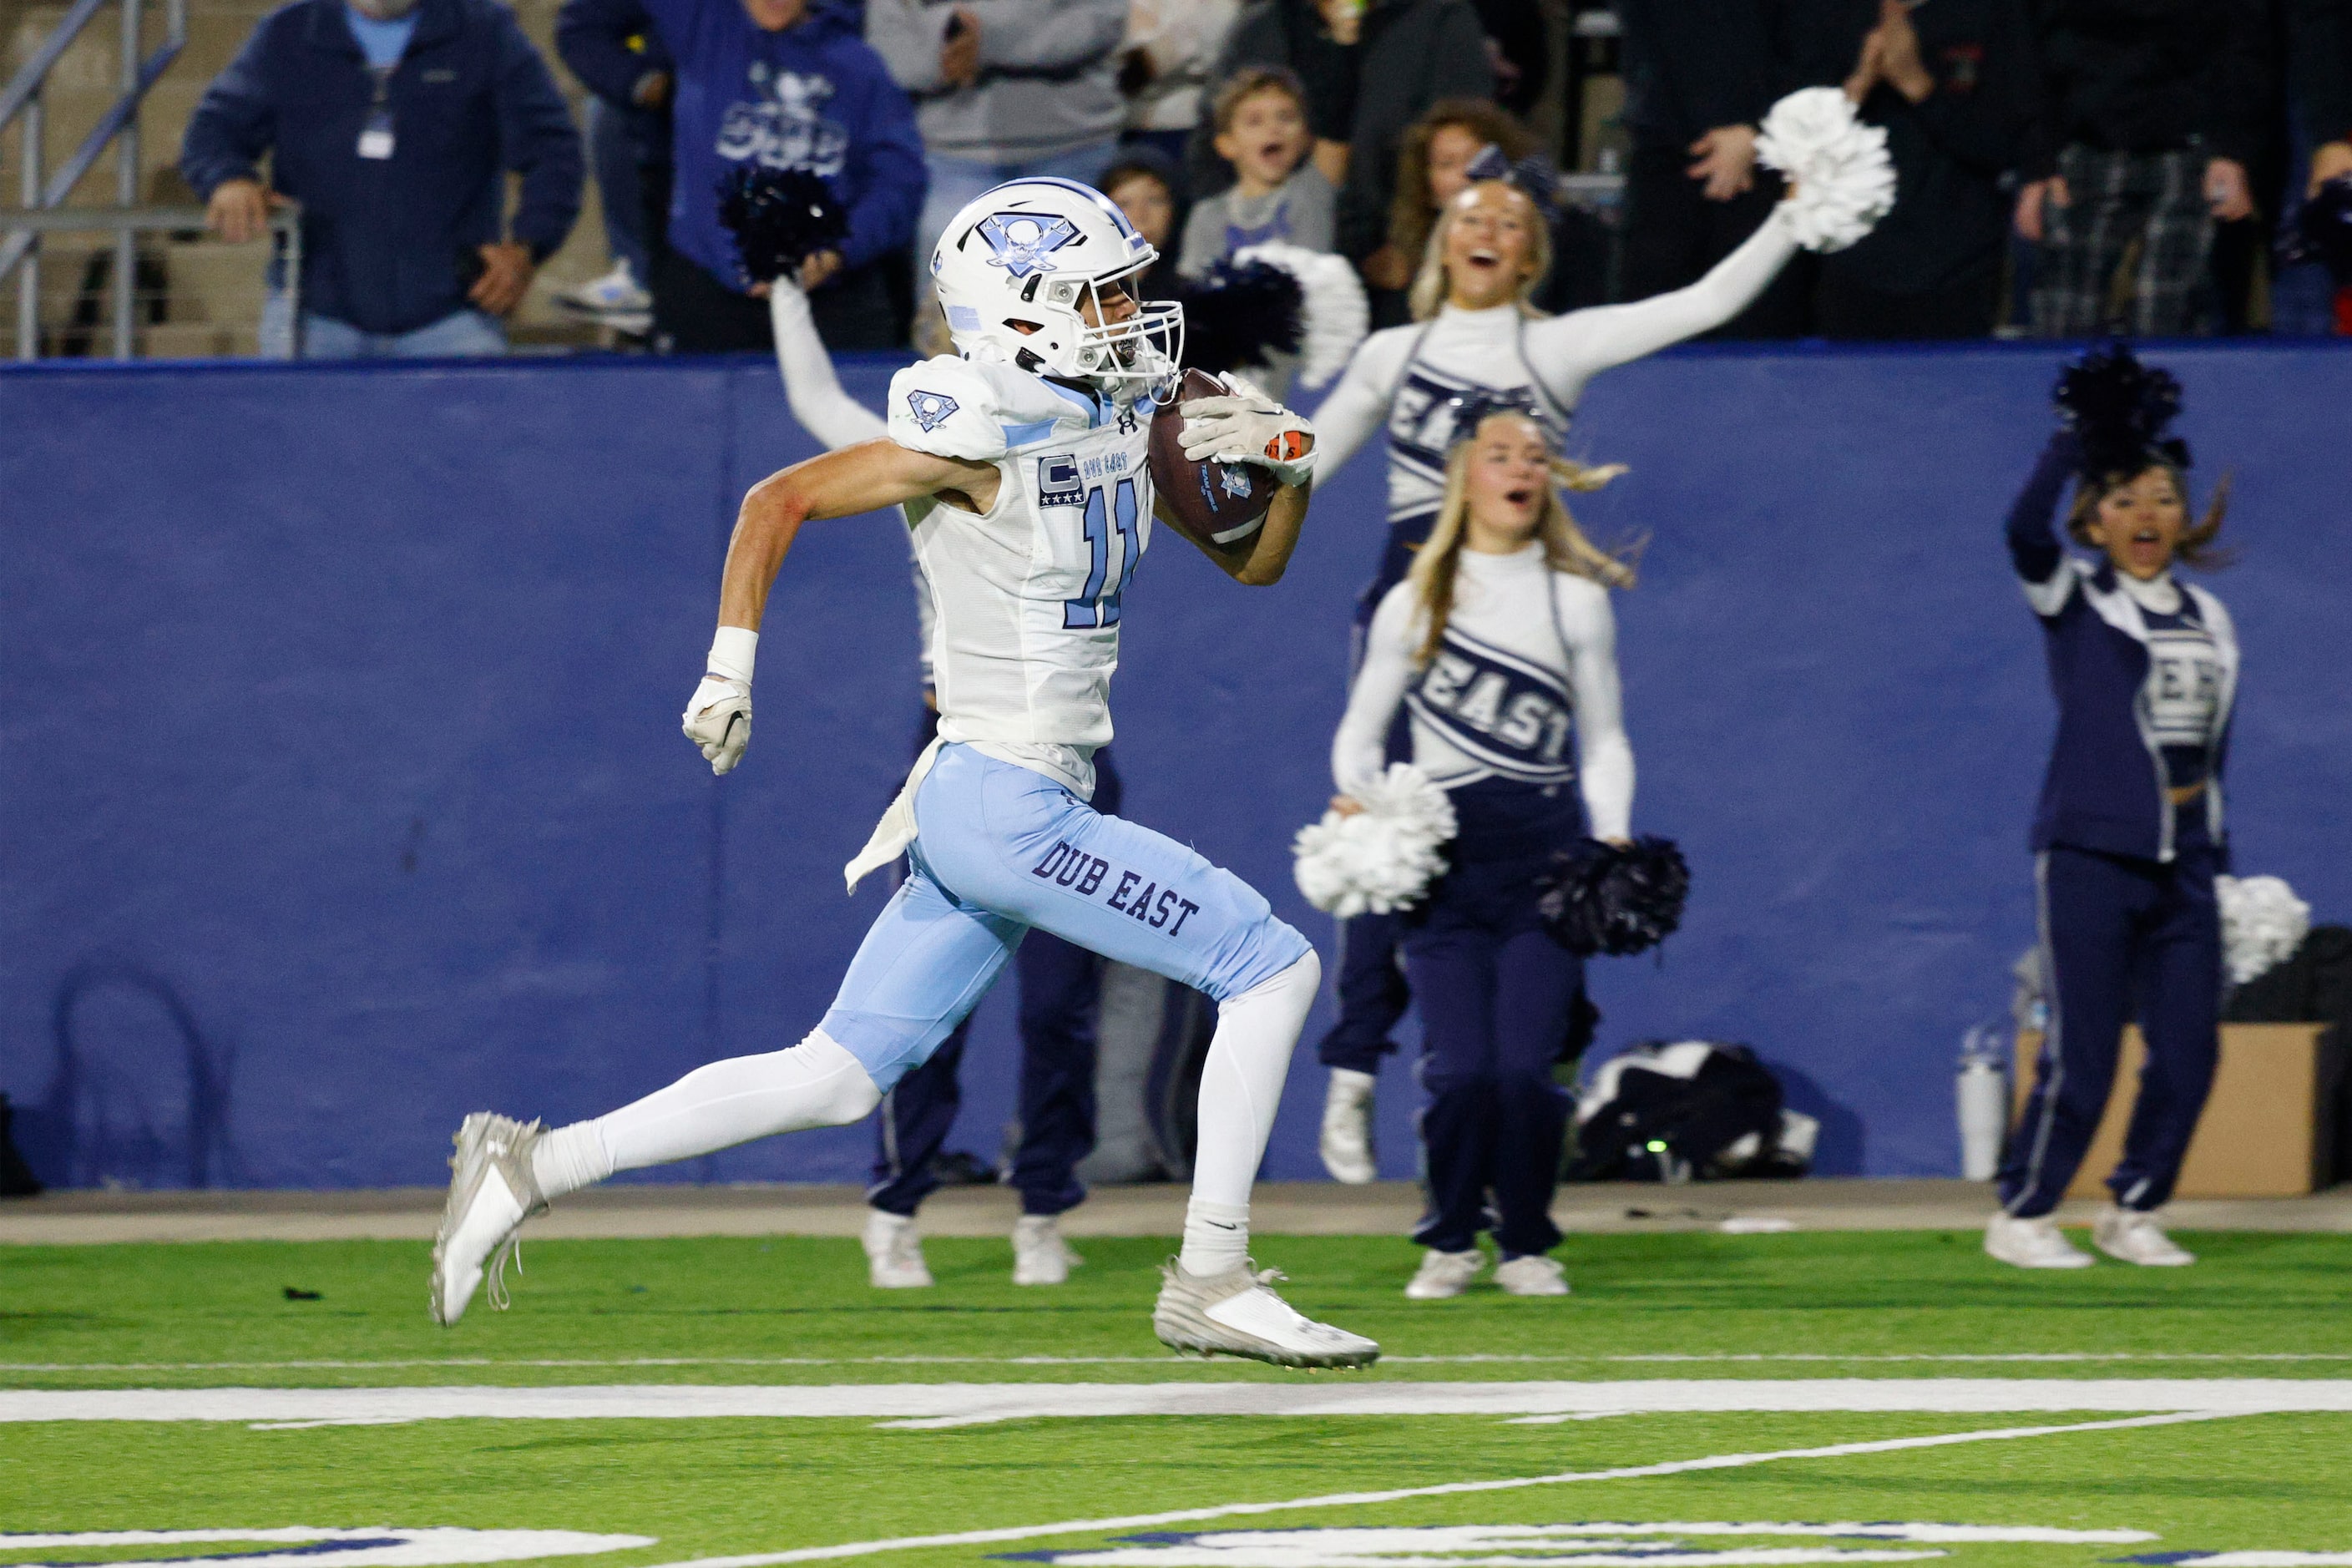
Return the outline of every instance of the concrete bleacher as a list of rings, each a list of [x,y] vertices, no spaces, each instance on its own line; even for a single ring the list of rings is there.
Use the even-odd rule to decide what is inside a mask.
[[[138,310],[140,357],[184,358],[254,353],[263,292],[264,246],[228,247],[205,235],[154,235],[141,240],[142,261],[160,263],[166,282],[160,297],[142,289]],[[189,0],[187,47],[146,98],[140,119],[140,195],[145,205],[186,205],[195,201],[174,167],[184,127],[209,82],[228,64],[270,5],[267,0]],[[118,97],[120,13],[110,8],[91,22],[52,73],[45,95],[44,173],[53,172]],[[602,272],[608,266],[593,182],[583,192],[583,216],[564,248],[544,266],[509,330],[519,348],[585,346],[596,342],[593,330],[567,317],[554,303],[555,294]],[[42,247],[40,314],[46,354],[58,353],[70,334],[90,259],[111,247],[104,235],[66,233],[48,236]],[[68,7],[58,0],[0,0],[0,80],[11,73],[57,28]],[[586,94],[555,58],[551,37],[558,0],[520,0],[513,8],[549,61],[578,119]],[[72,206],[111,205],[115,195],[116,155],[110,148],[68,200]],[[0,205],[18,205],[22,190],[22,140],[13,130],[0,140]],[[162,6],[149,5],[143,47],[152,50],[164,37]],[[107,353],[106,329],[100,324],[94,352]],[[110,319],[102,293],[97,304],[101,323]]]

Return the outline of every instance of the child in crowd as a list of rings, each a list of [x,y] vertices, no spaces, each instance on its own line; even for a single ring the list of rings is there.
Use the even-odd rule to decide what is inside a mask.
[[[1330,182],[1307,161],[1312,148],[1304,89],[1297,75],[1286,68],[1258,67],[1236,72],[1218,93],[1213,107],[1215,151],[1236,173],[1234,186],[1196,204],[1185,226],[1178,268],[1188,277],[1201,276],[1217,261],[1252,245],[1277,240],[1318,252],[1332,249],[1336,194]]]
[[[1147,144],[1129,143],[1104,173],[1096,186],[1116,205],[1139,234],[1164,255],[1177,229],[1181,205],[1181,180],[1174,162]],[[1174,297],[1174,269],[1157,261],[1135,280],[1139,299],[1153,300]]]

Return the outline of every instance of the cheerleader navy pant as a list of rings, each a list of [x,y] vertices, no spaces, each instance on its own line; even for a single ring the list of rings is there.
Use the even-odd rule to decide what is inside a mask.
[[[1572,840],[1581,826],[1570,785],[1547,795],[1531,786],[1488,781],[1452,792],[1464,829],[1448,853],[1453,864],[1424,902],[1400,921],[1406,971],[1423,1019],[1423,1050],[1418,1071],[1428,1100],[1420,1119],[1428,1206],[1412,1239],[1448,1253],[1469,1249],[1481,1230],[1491,1230],[1505,1258],[1546,1252],[1561,1239],[1549,1216],[1571,1101],[1552,1077],[1566,1043],[1579,1035],[1582,961],[1549,936],[1541,919],[1536,879],[1552,850]]]
[[[2151,1211],[2168,1200],[2210,1088],[2218,1057],[2222,952],[2214,879],[2221,861],[2210,844],[2183,845],[2170,864],[2056,846],[2037,858],[2042,964],[2051,1014],[2032,1091],[2006,1152],[1998,1189],[2005,1212],[2025,1218],[2047,1215],[2060,1202],[2081,1163],[2109,1101],[2126,1023],[2139,1022],[2147,1052],[2121,1158],[2107,1184],[2121,1207]]]
[[[1018,1027],[1022,1048],[1017,1105],[1020,1136],[1008,1181],[1020,1193],[1024,1215],[1056,1215],[1079,1205],[1087,1194],[1075,1168],[1095,1147],[1097,1034],[1102,963],[1096,955],[1045,931],[1032,931],[1013,955],[1019,984]],[[902,1079],[884,1098],[877,1121],[877,1151],[866,1199],[873,1207],[908,1216],[941,1184],[933,1167],[961,1109],[960,1073],[970,1018],[958,1025],[929,1059]],[[1095,754],[1097,786],[1091,805],[1102,815],[1116,816],[1121,799],[1121,784],[1108,748]]]

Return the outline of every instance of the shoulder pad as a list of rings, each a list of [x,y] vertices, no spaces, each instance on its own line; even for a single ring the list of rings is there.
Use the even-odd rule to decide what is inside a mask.
[[[940,356],[901,370],[893,377],[888,403],[888,435],[894,442],[912,449],[973,461],[996,460],[1022,447],[1049,439],[1061,428],[1087,429],[1098,421],[1100,405],[1078,391],[1059,388],[1043,378],[1008,365]]]

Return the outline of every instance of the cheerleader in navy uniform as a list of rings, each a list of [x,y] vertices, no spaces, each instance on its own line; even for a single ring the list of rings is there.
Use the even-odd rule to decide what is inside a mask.
[[[2195,1261],[2158,1226],[2210,1089],[2216,1063],[2222,955],[2214,877],[2226,868],[2221,774],[2240,660],[2231,617],[2210,592],[2174,578],[2173,564],[2210,565],[2227,484],[2198,521],[2189,521],[2186,445],[2163,434],[2179,402],[2177,383],[2116,347],[2073,366],[2059,387],[2069,426],[2053,438],[2011,513],[2006,536],[2029,603],[2041,620],[2061,717],[2034,826],[2042,964],[2051,1014],[2033,1089],[1999,1174],[2001,1210],[1989,1224],[1984,1247],[1994,1258],[2024,1268],[2078,1268],[2093,1261],[2061,1237],[2051,1215],[2074,1177],[2108,1103],[2125,1025],[2137,1017],[2148,1052],[2121,1160],[2107,1181],[2115,1202],[2095,1222],[2094,1242],[2110,1257],[2140,1265],[2181,1266]],[[2086,561],[2064,551],[2053,526],[2069,478],[2076,481],[2067,532],[2103,558]]]
[[[1631,566],[1592,546],[1570,519],[1558,488],[1597,489],[1618,470],[1583,468],[1555,458],[1545,428],[1524,411],[1486,413],[1445,459],[1443,494],[1427,543],[1371,616],[1363,663],[1332,749],[1339,812],[1384,768],[1389,731],[1401,707],[1408,716],[1413,763],[1448,794],[1458,826],[1444,874],[1400,921],[1407,975],[1423,1011],[1427,1214],[1413,1237],[1429,1249],[1406,1294],[1417,1300],[1457,1296],[1486,1266],[1475,1237],[1491,1226],[1501,1255],[1496,1281],[1517,1295],[1565,1295],[1561,1267],[1547,1255],[1561,1237],[1549,1217],[1570,1105],[1551,1073],[1573,1031],[1582,994],[1582,963],[1546,930],[1538,879],[1553,857],[1586,833],[1616,843],[1627,839],[1635,769],[1622,723],[1609,588],[1632,584]]]

